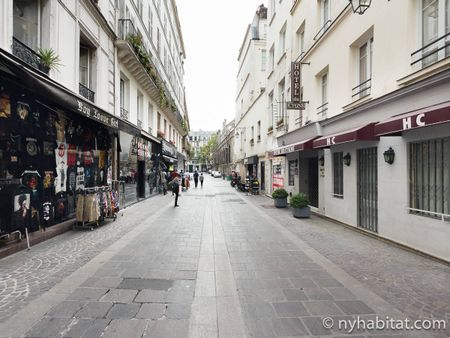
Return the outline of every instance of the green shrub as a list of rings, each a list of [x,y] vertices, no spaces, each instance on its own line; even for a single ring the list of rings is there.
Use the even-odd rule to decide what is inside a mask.
[[[288,194],[286,190],[281,188],[277,189],[272,193],[272,198],[276,199],[287,198]]]
[[[308,197],[307,195],[303,193],[299,193],[290,198],[290,203],[291,207],[296,208],[303,208],[308,206],[310,202]]]

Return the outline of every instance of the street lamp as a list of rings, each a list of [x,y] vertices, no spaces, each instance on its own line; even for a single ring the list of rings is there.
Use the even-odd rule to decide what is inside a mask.
[[[361,15],[369,8],[371,4],[371,0],[349,0],[349,3],[350,1],[354,13],[360,14]]]
[[[395,155],[395,151],[391,148],[393,147],[388,147],[390,148],[383,153],[385,162],[391,165],[392,164],[394,163]]]

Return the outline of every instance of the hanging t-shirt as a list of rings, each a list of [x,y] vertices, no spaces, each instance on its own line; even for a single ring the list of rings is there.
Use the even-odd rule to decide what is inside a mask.
[[[38,144],[38,140],[35,138],[26,137],[28,138],[25,138],[25,144],[24,148],[25,150],[23,153],[23,165],[26,166],[32,165],[36,167],[41,164],[41,160],[39,156],[40,154],[40,148]]]
[[[43,191],[43,195],[47,197],[55,195],[54,194],[54,184],[55,178],[53,169],[48,171],[43,171],[43,177],[42,181]]]
[[[85,166],[89,166],[92,165],[94,160],[93,153],[88,147],[84,147],[83,150],[84,164]]]
[[[72,193],[76,191],[76,182],[77,172],[77,168],[74,164],[73,166],[69,166],[67,172],[67,192]]]
[[[54,215],[55,209],[53,203],[51,199],[48,198],[43,200],[41,212],[42,216],[41,215],[42,224],[44,227],[48,227],[52,225],[54,220],[55,214]]]
[[[66,218],[68,210],[68,205],[67,196],[65,192],[60,192],[56,194],[55,199],[55,219],[60,221]]]
[[[57,147],[57,143],[53,141],[43,141],[42,144],[42,155],[43,155],[41,159],[40,166],[41,171],[47,171],[51,170],[54,172],[54,176],[56,176],[57,175],[56,168],[57,167],[55,154],[55,150]]]
[[[85,186],[86,187],[90,187],[94,185],[93,182],[93,175],[92,168],[89,166],[88,166],[84,168]]]
[[[6,141],[6,156],[5,156],[7,164],[7,169],[9,173],[12,177],[19,177],[21,165],[21,151],[22,147],[21,142],[22,138],[20,134],[16,135],[11,133],[9,138]]]
[[[85,186],[84,167],[80,166],[77,167],[76,184],[76,190],[80,190],[79,189],[83,190],[85,187]]]
[[[55,192],[57,193],[66,191],[66,187],[67,157],[67,146],[64,142],[59,142],[56,150],[55,151],[57,176],[55,180]]]
[[[69,144],[68,147],[68,156],[67,165],[70,166],[74,166],[76,165],[77,155],[77,149],[75,145],[73,144]]]
[[[32,127],[32,134],[37,138],[41,138],[44,134],[44,132],[41,123],[41,113],[39,109],[33,109],[30,114],[30,119]]]
[[[67,125],[66,127],[65,134],[66,142],[70,144],[74,144],[75,143],[75,139],[76,125],[75,121],[71,120],[70,120]]]
[[[13,194],[13,205],[14,203],[13,212],[13,216],[11,220],[11,226],[9,230],[11,231],[20,230],[24,230],[26,226],[29,228],[31,221],[31,197],[29,192],[27,188],[23,187],[23,188],[19,187]]]
[[[60,117],[56,122],[55,120],[56,136],[57,142],[64,142],[65,140],[65,135],[66,121],[64,118]]]
[[[14,126],[16,131],[22,134],[31,134],[32,129],[31,116],[31,108],[29,103],[21,101],[17,101],[15,107],[15,111],[13,115]]]
[[[30,170],[26,170],[21,174],[22,184],[29,188],[31,191],[31,197],[33,201],[38,200],[40,196],[41,184],[41,176],[37,170],[31,169]]]
[[[48,112],[48,115],[46,119],[45,120],[44,126],[45,128],[45,138],[48,140],[55,140],[56,138],[56,127],[55,129],[56,118],[55,114],[51,112]]]
[[[0,119],[10,119],[11,117],[11,103],[9,95],[5,93],[1,93],[3,94],[0,94]]]

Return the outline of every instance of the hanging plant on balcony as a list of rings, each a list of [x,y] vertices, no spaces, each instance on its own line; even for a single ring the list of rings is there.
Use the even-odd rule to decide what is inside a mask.
[[[61,65],[60,61],[61,61],[59,57],[53,49],[49,48],[47,49],[38,49],[38,54],[44,67],[48,69],[48,70],[55,69]]]

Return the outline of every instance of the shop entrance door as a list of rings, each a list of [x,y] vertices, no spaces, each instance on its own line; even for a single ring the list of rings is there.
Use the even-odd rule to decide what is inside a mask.
[[[378,195],[377,192],[377,147],[372,148],[358,149],[358,172],[357,176],[358,184],[358,226],[365,229],[373,232],[377,232],[378,211],[377,206]]]
[[[145,167],[145,162],[143,161],[138,161],[138,165],[137,170],[138,170],[137,179],[137,192],[138,198],[145,198],[145,186],[146,182]]]
[[[260,187],[261,187],[260,189],[265,191],[265,163],[263,160],[260,165],[260,173],[261,178]]]
[[[318,202],[319,198],[318,189],[319,180],[318,173],[318,158],[309,158],[308,161],[308,174],[309,178],[308,183],[308,193],[311,207],[312,206],[318,208]]]

